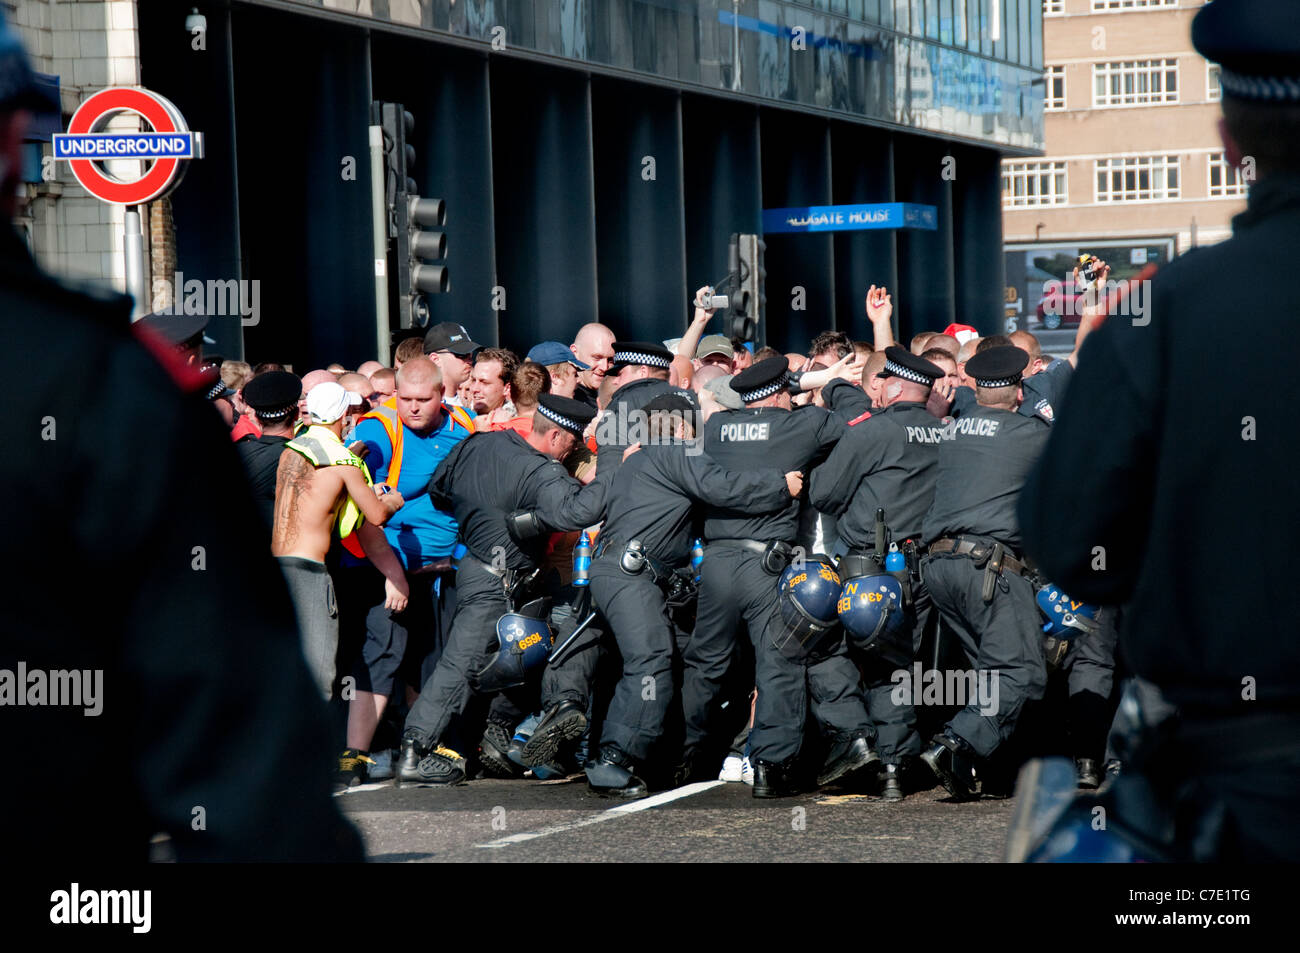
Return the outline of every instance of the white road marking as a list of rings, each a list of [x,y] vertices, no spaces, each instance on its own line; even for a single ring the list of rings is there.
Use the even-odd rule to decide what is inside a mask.
[[[380,790],[392,786],[393,782],[391,778],[387,780],[360,784],[346,789],[334,792],[334,796],[337,797],[349,794],[369,791]]]
[[[694,783],[646,798],[619,805],[595,815],[571,822],[551,826],[535,831],[511,835],[488,843],[475,845],[475,847],[488,849],[506,847],[510,845],[582,828],[637,812],[660,806],[669,802],[694,795],[726,783],[722,781]]]

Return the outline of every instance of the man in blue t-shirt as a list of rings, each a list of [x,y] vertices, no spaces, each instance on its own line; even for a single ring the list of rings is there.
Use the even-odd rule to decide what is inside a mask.
[[[411,598],[402,612],[389,610],[387,597],[380,599],[377,591],[366,618],[366,636],[362,654],[355,667],[356,690],[349,707],[346,748],[340,759],[336,787],[343,788],[365,781],[370,746],[404,660],[406,685],[421,685],[421,664],[441,643],[454,610],[454,575],[450,559],[457,542],[458,526],[452,514],[437,509],[426,492],[432,473],[456,444],[472,433],[472,418],[468,411],[442,403],[442,375],[437,365],[424,356],[404,363],[396,376],[396,397],[365,416],[356,427],[352,444],[367,463],[379,493],[390,487],[401,493],[405,502],[384,528],[385,535],[406,570]]]

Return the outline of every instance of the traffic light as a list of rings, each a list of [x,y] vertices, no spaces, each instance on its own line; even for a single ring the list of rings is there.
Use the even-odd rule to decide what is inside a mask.
[[[766,273],[764,264],[765,242],[755,234],[733,234],[729,248],[729,270],[733,278],[735,291],[731,335],[746,341],[754,340],[758,329],[764,320],[766,299],[764,289]]]
[[[416,162],[416,152],[410,141],[415,123],[414,116],[399,103],[372,103],[372,122],[382,127],[385,159],[385,197],[388,219],[390,300],[397,300],[398,324],[400,328],[423,327],[429,325],[430,313],[425,295],[446,292],[449,288],[449,273],[444,265],[427,264],[446,257],[445,232],[425,231],[427,227],[440,228],[445,224],[445,206],[443,200],[419,197],[417,183],[411,175]]]

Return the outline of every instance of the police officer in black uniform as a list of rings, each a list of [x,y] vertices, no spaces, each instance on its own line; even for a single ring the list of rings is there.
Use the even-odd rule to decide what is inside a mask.
[[[1155,684],[1181,715],[1168,735],[1145,745],[1141,764],[1127,761],[1115,785],[1144,779],[1175,835],[1162,845],[1174,859],[1300,861],[1300,644],[1283,625],[1295,585],[1295,561],[1286,557],[1288,530],[1300,524],[1300,496],[1275,485],[1293,477],[1296,467],[1292,402],[1274,387],[1273,357],[1294,352],[1294,274],[1300,231],[1300,32],[1294,4],[1278,0],[1218,0],[1201,8],[1192,24],[1192,44],[1221,70],[1224,150],[1229,164],[1255,170],[1245,211],[1234,219],[1232,239],[1189,252],[1160,269],[1152,281],[1147,312],[1111,315],[1086,343],[1046,451],[1022,494],[1020,513],[1027,547],[1048,576],[1074,598],[1125,607],[1119,648],[1135,674]],[[1204,370],[1209,365],[1225,383],[1207,403]],[[1107,830],[1138,822],[1115,811]],[[1152,841],[1162,840],[1157,826],[1143,831]]]
[[[978,682],[995,702],[991,712],[975,698],[954,716],[922,757],[955,799],[974,799],[981,794],[975,767],[1011,735],[1025,702],[1042,697],[1047,683],[1040,616],[1025,569],[1015,507],[1023,481],[1046,443],[1050,427],[1042,418],[1020,416],[1015,409],[1023,397],[1019,376],[1029,360],[1026,351],[1005,345],[974,355],[967,364],[967,374],[976,380],[978,407],[949,424],[940,447],[934,501],[923,522],[923,535],[929,551],[922,563],[922,574],[935,606],[957,635]]]
[[[435,471],[428,490],[439,507],[454,512],[467,553],[460,559],[456,577],[458,603],[445,649],[407,717],[401,743],[400,781],[451,785],[465,779],[464,760],[457,752],[438,745],[453,718],[463,713],[473,690],[472,678],[497,646],[494,624],[524,598],[518,589],[542,564],[548,531],[573,531],[599,522],[605,503],[605,485],[597,480],[585,487],[569,475],[559,461],[572,449],[595,414],[586,405],[572,399],[541,394],[531,434],[525,438],[513,430],[476,434],[460,442]],[[528,511],[536,517],[525,526],[510,517],[518,511]]]
[[[287,861],[362,860],[362,842],[330,797],[328,716],[302,657],[293,611],[230,441],[200,395],[185,394],[130,332],[130,298],[74,288],[42,272],[10,223],[21,176],[23,129],[33,111],[59,113],[58,98],[36,83],[25,54],[0,11],[0,352],[37,371],[6,392],[7,448],[0,470],[8,531],[22,544],[3,547],[0,570],[8,588],[0,646],[0,666],[26,695],[35,672],[83,674],[80,686],[97,696],[0,705],[0,736],[61,755],[42,759],[38,782],[0,785],[6,856],[76,858],[87,863],[133,864],[149,859],[151,838],[164,831],[179,861]],[[69,823],[86,811],[88,786],[93,786],[96,822]],[[194,823],[199,804],[211,823]]]
[[[675,571],[689,564],[693,505],[699,503],[765,512],[783,511],[802,488],[802,477],[770,467],[740,471],[725,470],[706,456],[694,435],[694,407],[680,396],[664,394],[645,405],[650,443],[632,455],[617,473],[609,490],[609,510],[590,571],[593,598],[613,633],[623,661],[623,672],[605,719],[599,756],[585,767],[592,790],[598,794],[634,798],[647,794],[647,784],[633,772],[645,763],[662,731],[673,693],[672,660],[678,634],[667,610],[666,593]]]
[[[944,376],[943,369],[897,345],[886,348],[886,364],[879,376],[887,381],[881,393],[884,408],[870,412],[868,417],[849,427],[825,463],[811,474],[808,500],[820,510],[837,517],[841,545],[846,549],[839,562],[841,580],[884,571],[885,553],[875,552],[877,511],[883,509],[889,532],[905,553],[910,567],[917,571],[924,516],[932,505],[943,426],[926,408],[934,381]],[[902,799],[904,767],[922,752],[913,705],[894,702],[894,666],[874,657],[864,661],[867,705],[876,733],[876,744],[883,765],[882,794],[888,800]],[[918,653],[926,626],[933,615],[931,599],[917,573],[912,580],[912,655]]]
[[[283,371],[268,371],[254,377],[243,389],[243,401],[253,409],[262,430],[261,436],[247,435],[235,444],[249,476],[255,500],[269,528],[272,524],[278,463],[285,444],[292,438],[298,414],[298,401],[302,394],[302,381],[296,375]]]
[[[832,736],[831,749],[817,781],[825,785],[873,760],[858,673],[846,657],[842,645],[827,657],[795,663],[776,648],[783,634],[778,605],[778,580],[793,556],[801,503],[793,499],[777,512],[761,513],[748,506],[711,506],[706,509],[703,536],[706,544],[695,629],[684,651],[683,704],[686,726],[685,760],[688,772],[694,768],[693,756],[708,736],[716,715],[715,704],[735,649],[736,631],[743,618],[752,640],[756,660],[758,693],[752,751],[765,762],[763,791],[776,780],[769,765],[792,760],[803,740],[806,683],[817,719]],[[743,410],[713,413],[705,427],[704,448],[723,467],[743,472],[769,466],[801,473],[823,461],[844,432],[844,425],[825,409],[811,406],[792,411],[788,387],[788,365],[783,357],[774,357],[751,366],[734,377],[730,384],[746,405]]]
[[[615,389],[596,429],[598,480],[610,480],[622,464],[623,453],[628,446],[643,439],[646,423],[643,409],[646,403],[662,394],[675,394],[688,401],[694,411],[699,412],[698,399],[694,392],[671,386],[669,379],[673,355],[666,347],[652,342],[615,342],[614,355],[608,375],[613,377]]]

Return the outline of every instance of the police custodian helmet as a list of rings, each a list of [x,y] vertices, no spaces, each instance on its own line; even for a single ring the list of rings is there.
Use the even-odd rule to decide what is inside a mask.
[[[797,660],[812,656],[825,647],[838,635],[839,620],[836,608],[841,586],[839,576],[829,556],[813,555],[786,568],[779,582],[779,607],[784,626],[775,646],[787,657]]]

